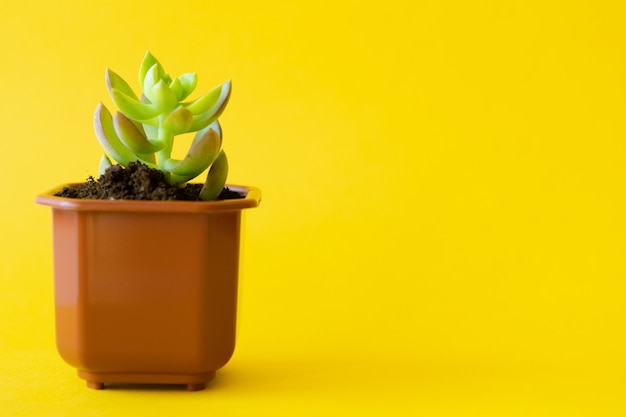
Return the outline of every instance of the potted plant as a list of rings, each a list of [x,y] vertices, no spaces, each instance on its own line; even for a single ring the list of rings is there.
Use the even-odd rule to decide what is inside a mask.
[[[256,207],[260,202],[260,191],[253,187],[225,185],[229,165],[222,147],[222,131],[217,120],[230,98],[231,84],[229,80],[193,101],[184,101],[196,87],[197,77],[194,72],[171,78],[156,58],[148,51],[140,65],[139,78],[142,93],[139,97],[120,76],[107,68],[106,81],[110,95],[118,110],[112,115],[102,103],[97,105],[94,120],[96,135],[106,153],[100,162],[100,179],[63,185],[36,197],[36,203],[52,207],[55,296],[55,315],[57,348],[62,358],[74,367],[90,388],[103,389],[106,383],[150,383],[185,384],[188,390],[202,389],[229,360],[234,352],[241,223],[244,209]],[[190,132],[196,132],[185,158],[176,159],[171,156],[175,137]],[[208,176],[202,185],[189,182],[208,168]]]

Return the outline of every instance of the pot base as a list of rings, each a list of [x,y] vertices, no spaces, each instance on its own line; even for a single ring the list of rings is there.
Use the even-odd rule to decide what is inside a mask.
[[[197,391],[205,389],[206,383],[214,379],[216,373],[215,371],[198,374],[147,374],[125,373],[105,372],[101,373],[82,371],[78,371],[78,376],[87,381],[87,387],[97,390],[101,390],[105,388],[105,383],[122,383],[145,384],[167,384],[186,385],[187,391]]]

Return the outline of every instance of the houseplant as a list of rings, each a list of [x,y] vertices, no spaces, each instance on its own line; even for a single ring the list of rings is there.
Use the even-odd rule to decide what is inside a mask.
[[[135,95],[128,83],[108,69],[106,79],[111,98],[119,109],[113,116],[102,103],[97,106],[94,119],[95,134],[106,152],[100,163],[100,179],[60,186],[37,197],[35,202],[52,207],[55,296],[55,315],[57,348],[62,358],[74,367],[90,388],[103,389],[106,383],[152,383],[185,384],[188,390],[203,389],[234,352],[240,237],[244,209],[256,207],[260,202],[260,191],[253,187],[225,185],[228,164],[222,148],[222,132],[217,119],[228,102],[231,85],[229,80],[194,101],[184,102],[198,82],[195,73],[171,78],[153,55],[147,52],[138,71],[142,96]],[[179,134],[196,132],[186,157],[179,160],[172,157],[173,141]],[[188,183],[208,168],[205,184]],[[177,196],[184,191],[188,201],[176,201]],[[227,189],[238,198],[223,197]]]

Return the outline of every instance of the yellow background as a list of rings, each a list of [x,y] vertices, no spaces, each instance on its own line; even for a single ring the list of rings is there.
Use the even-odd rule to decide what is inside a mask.
[[[626,11],[619,1],[314,1],[146,1],[2,0],[0,16],[1,223],[0,228],[0,414],[10,416],[233,416],[366,415],[419,416],[622,416],[626,411],[625,265],[626,95]],[[231,168],[229,182],[259,186],[264,196],[261,207],[247,213],[238,347],[232,360],[205,392],[188,393],[176,387],[127,387],[97,392],[89,389],[55,353],[53,325],[50,209],[33,205],[34,195],[62,183],[81,181],[96,172],[100,151],[91,126],[95,103],[108,100],[103,71],[108,66],[132,82],[146,48],[151,50],[171,74],[198,71],[200,92],[232,77],[234,94],[222,120]]]

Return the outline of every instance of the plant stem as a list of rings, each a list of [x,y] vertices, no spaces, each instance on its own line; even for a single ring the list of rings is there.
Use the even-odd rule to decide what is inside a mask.
[[[165,144],[164,148],[157,152],[157,166],[164,174],[168,181],[170,177],[170,173],[162,168],[162,165],[164,161],[171,158],[171,154],[173,149],[173,142],[174,136],[169,130],[162,127],[160,120],[158,130],[158,140]]]

